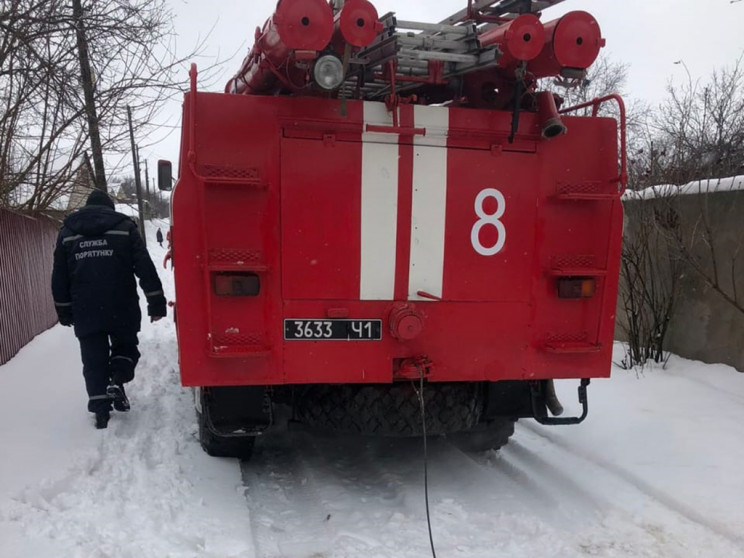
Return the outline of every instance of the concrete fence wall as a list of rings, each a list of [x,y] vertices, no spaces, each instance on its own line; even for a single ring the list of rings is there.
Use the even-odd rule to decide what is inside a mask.
[[[744,372],[744,313],[711,286],[704,275],[718,282],[722,290],[730,297],[736,296],[739,306],[744,307],[744,190],[733,190],[680,195],[644,200],[626,200],[626,235],[637,234],[639,227],[635,219],[652,217],[670,239],[678,232],[688,252],[686,256],[679,252],[679,243],[673,242],[665,248],[659,242],[651,243],[653,253],[659,258],[677,257],[680,269],[674,308],[663,348],[685,357],[702,361],[728,364]],[[690,257],[698,264],[698,272],[689,263]],[[619,303],[618,321],[625,319]],[[622,335],[622,326],[618,323],[617,332]]]
[[[0,208],[0,365],[8,361],[27,343],[37,335],[55,324],[57,320],[50,288],[53,254],[59,223],[46,217],[29,217]]]
[[[35,336],[54,325],[57,320],[50,289],[53,252],[59,223],[46,217],[31,217],[0,209],[0,364],[5,363]],[[706,221],[712,226],[718,281],[727,293],[736,294],[740,305],[744,306],[744,190],[700,194],[690,194],[664,198],[640,200],[626,200],[626,235],[633,235],[637,229],[634,220],[639,214],[652,215],[670,230],[678,226],[684,239],[689,240],[690,254],[700,263],[702,272],[714,278],[714,264],[710,248],[703,234]],[[723,362],[744,372],[744,314],[711,287],[701,274],[686,266],[679,280],[674,312],[671,318],[664,348],[685,357],[710,362]],[[626,319],[619,304],[618,322]],[[623,328],[618,323],[617,334],[621,339]],[[659,252],[658,258],[667,257]]]

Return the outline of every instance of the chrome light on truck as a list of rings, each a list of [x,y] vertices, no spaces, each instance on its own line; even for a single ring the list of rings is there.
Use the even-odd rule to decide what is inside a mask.
[[[329,91],[337,89],[343,81],[344,77],[344,69],[341,61],[336,55],[324,55],[319,58],[314,65],[313,74],[316,83],[323,89]]]

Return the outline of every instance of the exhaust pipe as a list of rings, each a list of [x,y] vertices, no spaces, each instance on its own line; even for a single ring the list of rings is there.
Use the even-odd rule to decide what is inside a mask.
[[[559,416],[563,414],[564,410],[562,405],[557,397],[555,390],[554,382],[552,379],[546,381],[545,398],[545,402],[547,407],[553,416]]]
[[[538,113],[542,136],[547,139],[550,139],[563,134],[567,133],[567,128],[563,123],[557,110],[555,99],[553,93],[546,91],[537,93],[536,97]]]

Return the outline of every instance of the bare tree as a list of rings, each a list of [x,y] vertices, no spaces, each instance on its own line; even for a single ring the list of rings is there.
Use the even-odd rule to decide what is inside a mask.
[[[667,98],[649,120],[641,152],[636,153],[642,186],[666,183],[681,185],[694,180],[728,177],[744,172],[744,65],[741,57],[733,66],[715,71],[707,82],[693,81],[691,75],[686,83],[677,84],[671,80],[667,87]]]
[[[627,80],[628,65],[611,60],[608,56],[601,54],[587,72],[586,78],[579,80],[567,80],[560,78],[547,78],[543,80],[542,86],[559,94],[564,100],[564,107],[581,104],[596,98],[605,96],[614,93],[623,93]]]
[[[0,203],[16,205],[29,210],[43,210],[70,187],[71,177],[90,141],[87,105],[81,81],[75,18],[69,4],[61,0],[5,0],[0,6],[0,126]],[[128,152],[128,133],[126,125],[126,104],[133,105],[135,132],[141,137],[146,135],[145,127],[155,122],[159,111],[168,97],[181,93],[186,87],[186,63],[201,46],[196,45],[194,51],[182,57],[175,56],[173,19],[164,0],[87,0],[81,6],[90,62],[92,90],[102,151],[110,155]]]
[[[649,147],[648,181],[679,185],[679,193],[694,196],[694,214],[684,214],[686,226],[667,231],[669,240],[676,248],[687,266],[736,310],[744,314],[744,299],[737,289],[738,270],[742,269],[744,229],[735,238],[719,229],[718,224],[726,217],[733,217],[740,208],[737,196],[729,196],[730,200],[724,205],[716,203],[715,215],[712,207],[714,194],[731,189],[736,175],[744,174],[744,66],[741,58],[730,67],[714,71],[709,80],[703,83],[690,81],[686,84],[679,85],[669,82],[668,97],[651,124],[656,133]],[[669,201],[670,210],[676,210],[673,196]],[[721,239],[725,233],[728,237],[725,243]]]
[[[664,341],[680,290],[700,288],[701,283],[714,291],[736,312],[744,313],[744,298],[740,273],[743,263],[744,229],[736,226],[740,219],[743,192],[728,192],[744,184],[743,170],[744,156],[744,69],[740,59],[733,66],[715,71],[707,81],[694,81],[690,75],[686,83],[679,84],[669,81],[667,98],[637,132],[631,159],[631,176],[637,189],[653,187],[642,194],[630,197],[626,207],[626,225],[623,255],[620,300],[622,310],[620,324],[629,342],[625,363],[630,366],[664,358]]]
[[[543,79],[542,87],[559,95],[563,99],[562,108],[570,107],[612,94],[624,95],[627,82],[628,64],[615,61],[602,53],[588,70],[586,78],[581,80],[570,80],[550,78]],[[643,102],[633,99],[626,99],[627,125],[631,134],[644,123],[649,110]],[[600,108],[600,115],[618,117],[616,105],[606,104]],[[587,108],[581,112],[587,115],[591,113],[591,109]]]
[[[71,108],[64,96],[70,82],[70,74],[65,75],[65,65],[74,61],[66,43],[55,32],[54,6],[47,0],[13,0],[2,4],[0,22],[4,38],[0,47],[0,98],[5,110],[0,119],[0,199],[9,202],[9,193],[22,187],[26,190],[20,194],[36,204],[41,200],[44,187],[54,188],[69,169],[69,164],[65,165],[65,151],[75,151],[81,137],[74,124],[81,113]]]
[[[618,324],[627,342],[626,354],[621,366],[628,368],[639,366],[643,367],[647,361],[664,362],[667,357],[664,343],[675,308],[683,269],[675,244],[669,241],[667,231],[677,231],[680,225],[676,212],[671,211],[667,199],[662,196],[648,200],[631,195],[629,202],[625,204],[626,220],[623,243],[619,292],[619,304],[621,311],[619,315]]]

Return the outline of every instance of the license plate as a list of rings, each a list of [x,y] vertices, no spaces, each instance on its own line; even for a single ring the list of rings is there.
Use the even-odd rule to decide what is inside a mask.
[[[370,340],[381,340],[381,320],[323,319],[318,320],[308,319],[284,319],[284,340],[345,340],[349,341]]]

